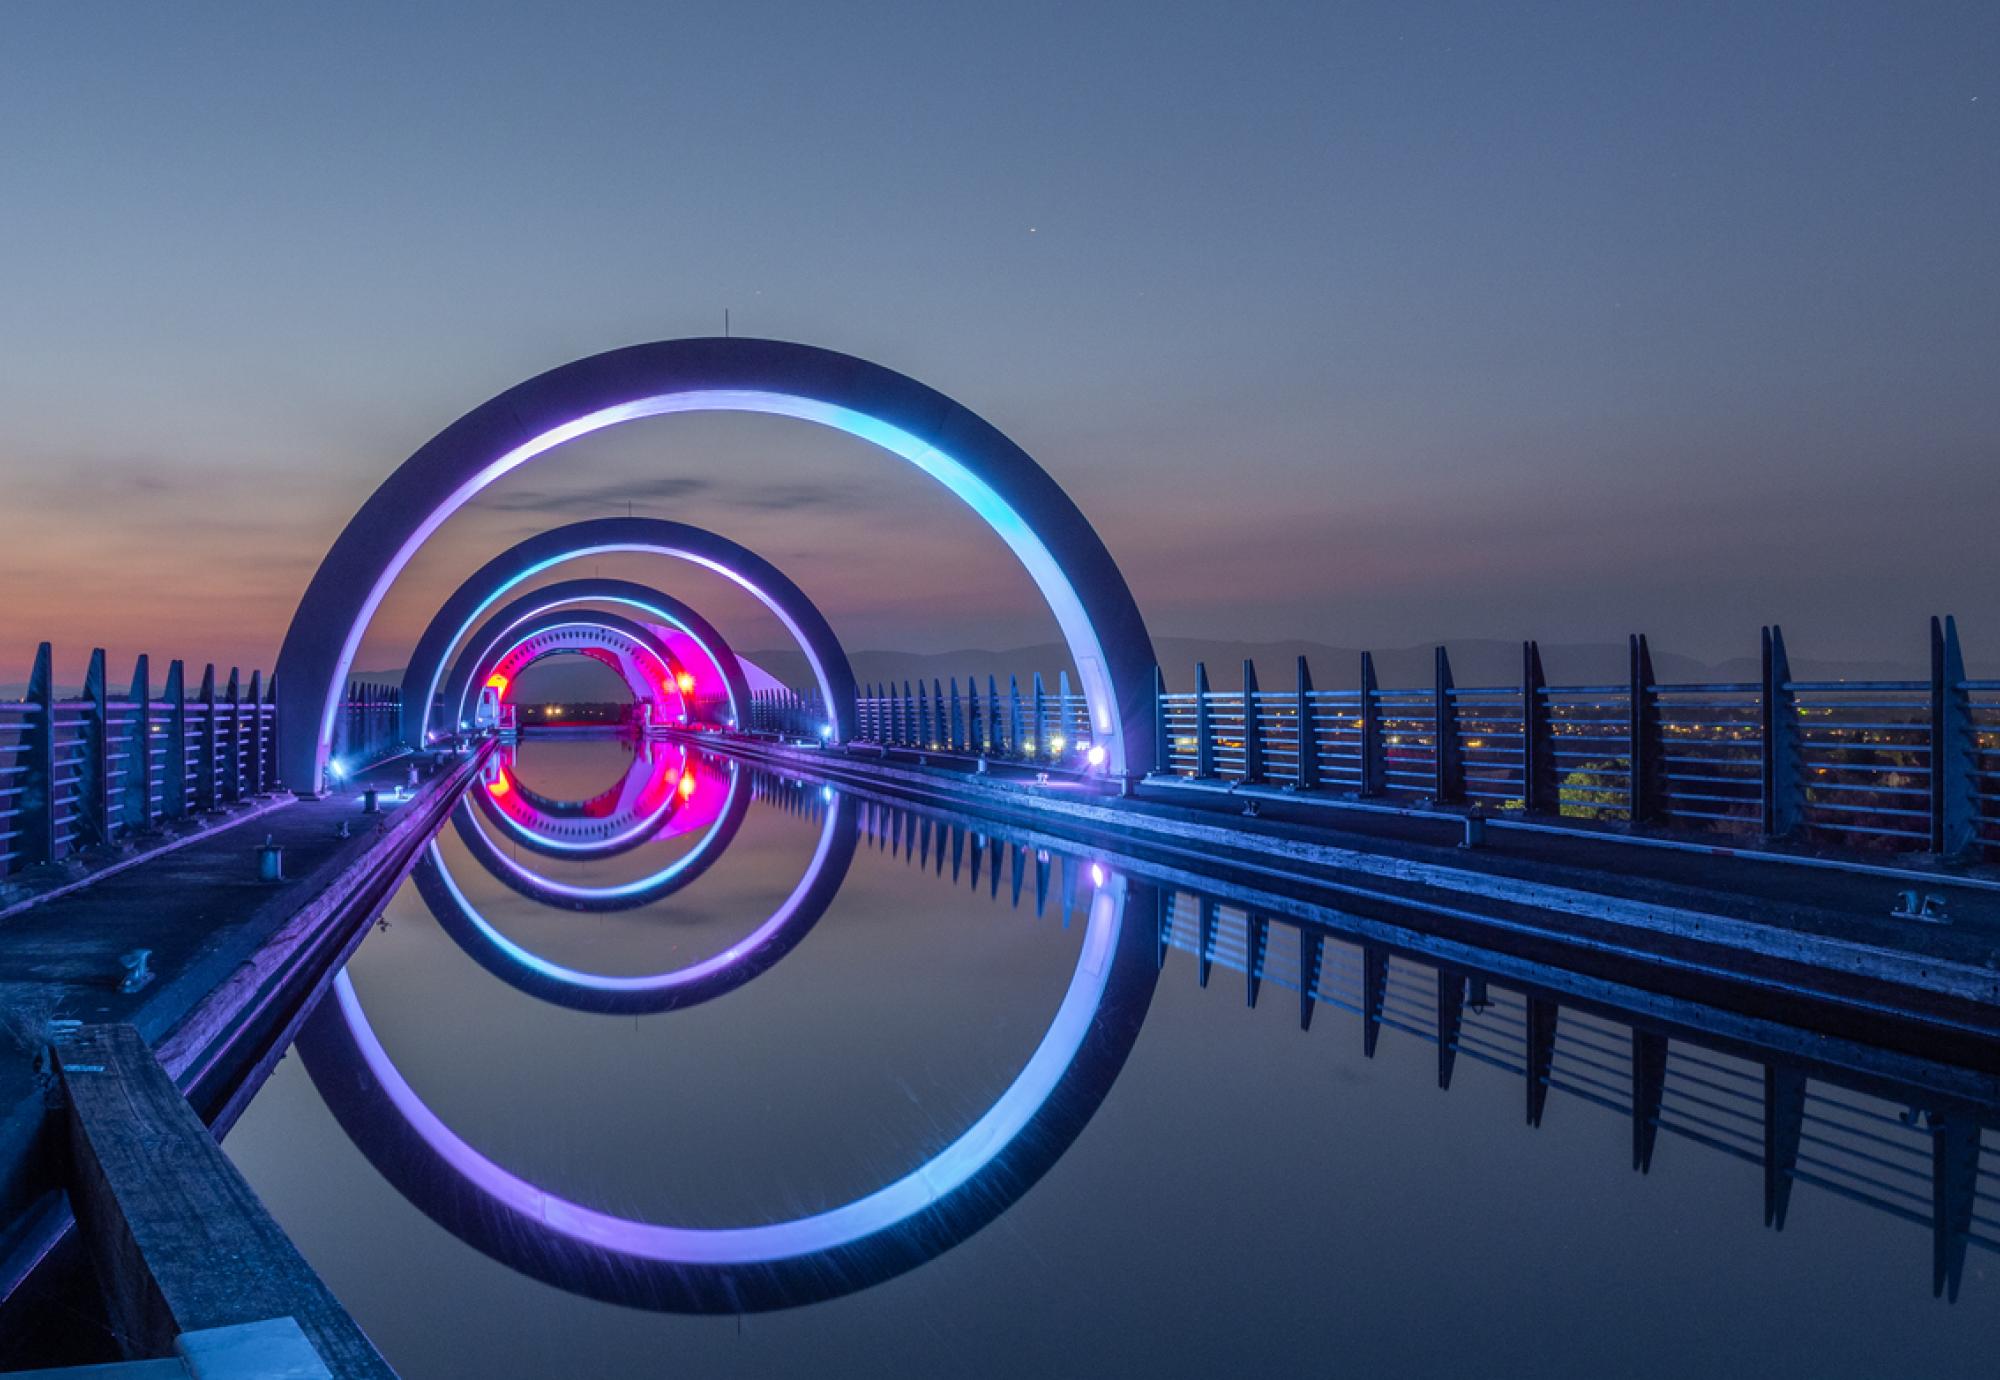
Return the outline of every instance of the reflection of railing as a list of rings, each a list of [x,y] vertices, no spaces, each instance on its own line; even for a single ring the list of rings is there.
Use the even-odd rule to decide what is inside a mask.
[[[1373,1057],[1385,1029],[1435,1048],[1439,1086],[1449,1087],[1461,1059],[1522,1077],[1526,1119],[1537,1126],[1550,1114],[1551,1092],[1629,1120],[1633,1168],[1649,1171],[1661,1134],[1758,1166],[1763,1176],[1765,1224],[1782,1229],[1799,1183],[1932,1231],[1934,1289],[1956,1298],[1968,1246],[2000,1253],[2000,1172],[1980,1162],[1982,1130],[2000,1124],[1992,1104],[1937,1089],[1958,1075],[1943,1070],[1935,1086],[1822,1066],[1734,1040],[1705,1038],[1701,1027],[1627,1012],[1606,1002],[1584,1002],[1464,966],[1345,937],[1318,925],[1260,912],[1208,895],[1162,886],[1157,919],[1160,962],[1176,951],[1192,957],[1196,981],[1207,988],[1217,968],[1240,975],[1251,1006],[1272,989],[1294,995],[1305,1028],[1321,1007],[1358,1017],[1364,1054]],[[879,850],[1019,906],[1028,895],[1038,917],[1053,907],[1067,922],[1079,895],[1086,895],[1090,863],[1022,838],[1010,827],[863,797],[856,802],[862,837]],[[818,783],[759,771],[752,776],[761,801],[809,815],[825,807]]]
[[[219,808],[277,788],[277,710],[273,689],[254,671],[246,685],[233,667],[219,688],[214,666],[206,666],[198,688],[188,691],[181,661],[171,662],[165,684],[156,693],[147,656],[139,657],[126,693],[112,693],[103,649],[93,651],[81,695],[57,697],[50,643],[39,647],[25,699],[0,703],[0,876],[70,858],[84,848],[112,844],[168,821]]]

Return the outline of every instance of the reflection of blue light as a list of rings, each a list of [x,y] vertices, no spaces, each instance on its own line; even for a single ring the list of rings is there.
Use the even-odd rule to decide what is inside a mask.
[[[651,876],[619,885],[602,887],[581,887],[547,878],[522,865],[498,846],[485,829],[478,811],[469,810],[464,817],[490,846],[494,861],[505,867],[532,888],[586,902],[615,900],[642,893],[663,885],[688,868],[710,848],[720,832],[728,811],[726,803],[694,848]],[[734,796],[741,778],[732,765],[728,800]]]
[[[891,1228],[932,1207],[977,1175],[1008,1147],[1046,1103],[1080,1051],[1103,1000],[1124,915],[1123,883],[1101,888],[1093,898],[1076,969],[1049,1028],[1014,1081],[970,1128],[921,1167],[865,1197],[813,1215],[751,1227],[691,1228],[657,1224],[611,1214],[564,1199],[509,1172],[460,1137],[424,1104],[393,1064],[371,1028],[345,969],[334,979],[335,1001],[371,1074],[411,1128],[470,1183],[507,1210],[574,1240],[646,1259],[702,1265],[736,1265],[782,1260],[841,1248]]]
[[[453,878],[434,839],[428,848],[439,876],[465,918],[513,962],[556,981],[577,987],[612,992],[655,992],[686,986],[703,980],[761,948],[788,924],[820,875],[833,841],[838,818],[830,812],[813,856],[800,882],[764,923],[725,950],[687,966],[661,974],[621,977],[591,973],[558,965],[510,940],[481,915]]]

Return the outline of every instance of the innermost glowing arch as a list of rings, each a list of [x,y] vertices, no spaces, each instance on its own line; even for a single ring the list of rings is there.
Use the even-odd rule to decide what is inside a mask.
[[[494,480],[567,442],[628,420],[686,412],[739,411],[792,417],[839,429],[899,455],[955,492],[1006,542],[1040,588],[1068,643],[1096,731],[1104,735],[1111,770],[1120,773],[1149,761],[1152,652],[1136,603],[1102,541],[1063,490],[1019,447],[963,406],[907,377],[850,356],[789,342],[706,338],[642,344],[576,361],[516,386],[455,422],[394,471],[350,522],[318,570],[292,621],[277,665],[280,695],[293,711],[281,715],[283,770],[296,789],[316,790],[328,753],[342,684],[369,622],[397,575],[442,522]]]

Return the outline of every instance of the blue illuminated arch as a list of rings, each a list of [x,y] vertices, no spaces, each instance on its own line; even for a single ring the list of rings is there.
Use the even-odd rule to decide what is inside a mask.
[[[624,421],[679,412],[740,411],[793,417],[836,428],[900,455],[962,498],[1015,552],[1050,604],[1077,667],[1094,729],[1104,735],[1112,772],[1143,771],[1150,761],[1152,648],[1136,604],[1106,547],[1068,496],[1029,456],[998,430],[953,400],[901,374],[850,356],[792,342],[706,337],[637,345],[578,360],[521,383],[452,423],[389,476],[350,521],[316,572],[290,624],[278,661],[282,774],[296,789],[317,790],[326,763],[342,687],[368,624],[398,573],[439,524],[494,480],[569,441]],[[836,734],[852,736],[852,687],[834,706]],[[713,568],[752,589],[743,574],[717,562]]]
[[[719,631],[697,611],[684,602],[639,582],[591,577],[563,581],[540,588],[508,604],[479,627],[461,651],[444,680],[443,703],[447,730],[459,723],[470,688],[482,681],[473,668],[481,657],[507,633],[536,615],[572,606],[610,604],[643,613],[683,633],[701,649],[716,677],[720,688],[728,704],[730,719],[741,722],[749,706],[749,689],[739,661]],[[413,746],[424,739],[421,720],[411,732]]]
[[[600,554],[630,552],[682,558],[711,569],[723,569],[774,612],[798,641],[829,707],[837,734],[851,736],[856,684],[845,652],[820,610],[787,575],[749,549],[704,528],[663,519],[626,517],[584,520],[531,536],[488,561],[452,593],[428,624],[409,660],[404,679],[404,733],[410,745],[422,744],[431,707],[444,676],[446,657],[490,606],[520,584],[567,561]]]

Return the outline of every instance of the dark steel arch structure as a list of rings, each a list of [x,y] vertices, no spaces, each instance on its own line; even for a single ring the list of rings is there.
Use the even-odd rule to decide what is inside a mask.
[[[688,411],[742,411],[794,417],[842,430],[901,456],[960,496],[1012,549],[1048,600],[1077,666],[1095,730],[1105,733],[1111,771],[1138,769],[1151,760],[1151,644],[1136,604],[1110,553],[1072,500],[1018,445],[961,404],[906,376],[857,358],[803,344],[743,338],[696,338],[631,346],[570,363],[515,386],[455,421],[396,469],[352,518],[316,572],[291,622],[278,661],[282,771],[296,789],[318,789],[342,687],[368,623],[398,573],[440,523],[494,480],[577,437],[633,419]],[[842,695],[828,696],[837,736],[853,735],[852,676]],[[719,560],[711,566],[765,598],[751,577]]]
[[[541,532],[492,558],[461,585],[431,619],[412,654],[404,681],[404,733],[408,743],[423,742],[428,711],[443,677],[445,659],[489,606],[533,575],[575,558],[610,552],[637,552],[683,558],[712,569],[725,568],[770,607],[796,636],[834,713],[836,733],[851,734],[856,684],[845,652],[820,610],[798,586],[773,565],[741,545],[706,529],[664,519],[625,517],[586,520]]]
[[[749,689],[738,659],[718,630],[693,607],[661,591],[635,581],[590,577],[560,582],[540,588],[509,603],[480,626],[460,651],[444,682],[442,705],[447,727],[457,724],[471,687],[479,682],[472,672],[475,662],[510,630],[537,614],[572,606],[611,604],[652,616],[683,633],[700,648],[715,673],[716,682],[702,688],[720,689],[729,702],[731,715],[740,720],[749,705]],[[424,720],[418,726],[416,742],[423,740]]]

